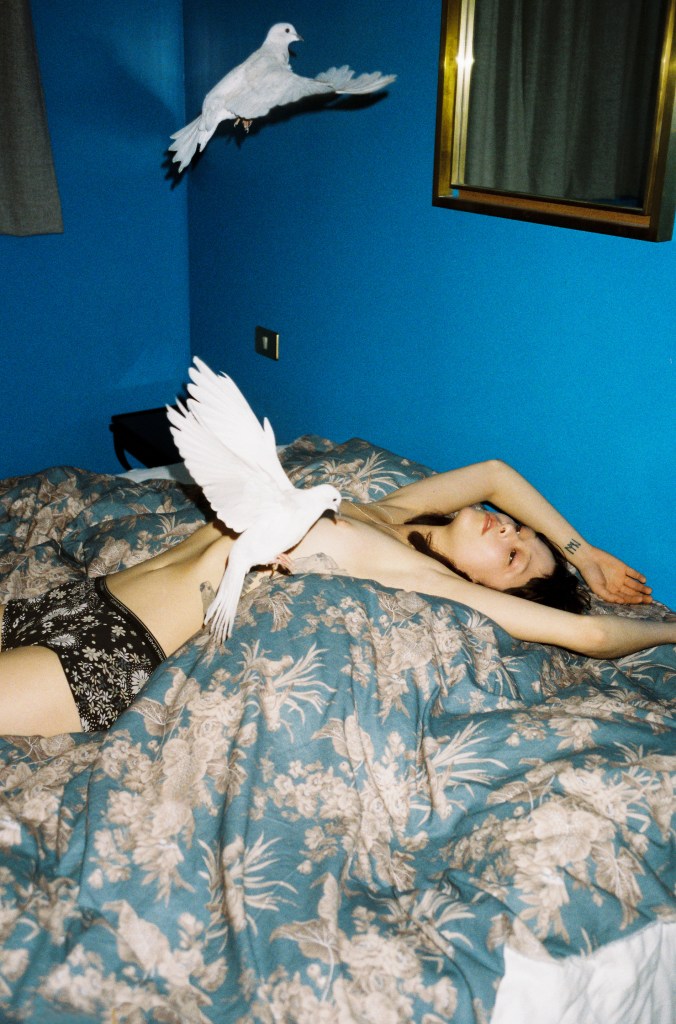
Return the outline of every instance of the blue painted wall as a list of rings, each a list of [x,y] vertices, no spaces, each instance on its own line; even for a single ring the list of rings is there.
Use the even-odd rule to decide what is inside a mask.
[[[0,476],[29,472],[60,462],[106,471],[119,469],[108,428],[111,414],[171,400],[184,377],[189,354],[186,200],[184,190],[171,191],[162,164],[169,133],[182,121],[184,110],[181,1],[118,0],[115,4],[83,4],[74,0],[32,0],[32,10],[65,227],[63,235],[16,238],[0,235],[0,347],[4,396],[0,406]]]
[[[546,493],[592,542],[605,545],[648,573],[658,597],[676,606],[673,535],[675,486],[674,399],[675,243],[653,244],[437,209],[431,206],[440,1],[423,4],[402,0],[248,2],[245,6],[202,0],[186,5],[187,118],[195,117],[205,91],[229,68],[258,45],[272,22],[290,19],[306,41],[295,45],[294,69],[307,76],[346,61],[359,71],[380,69],[400,76],[385,97],[366,110],[329,109],[262,125],[245,138],[219,131],[186,176],[189,195],[192,349],[215,367],[230,371],[260,413],[269,415],[282,442],[309,431],[339,439],[358,434],[441,469],[495,455],[509,460]],[[253,333],[256,322],[281,332],[281,360],[276,364],[253,354]]]

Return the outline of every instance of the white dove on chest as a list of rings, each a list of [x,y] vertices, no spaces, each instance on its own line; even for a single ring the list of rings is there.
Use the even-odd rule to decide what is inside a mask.
[[[204,620],[219,643],[230,636],[246,573],[254,566],[279,565],[290,570],[292,564],[286,553],[297,544],[326,510],[339,511],[341,494],[332,485],[320,485],[304,489],[292,485],[279,460],[272,428],[267,418],[261,425],[235,383],[224,374],[217,375],[195,356],[186,406],[179,402],[177,410],[168,406],[167,413],[175,443],[191,475],[200,486],[219,520],[239,535],[231,548],[224,575]]]

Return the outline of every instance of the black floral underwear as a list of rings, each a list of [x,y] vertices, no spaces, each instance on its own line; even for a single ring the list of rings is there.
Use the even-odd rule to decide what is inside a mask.
[[[167,657],[156,639],[136,616],[110,593],[104,577],[63,584],[36,598],[10,600],[5,607],[1,642],[2,649],[36,646],[48,648],[57,654],[76,703],[83,731],[90,732],[108,728],[131,703],[152,672]]]

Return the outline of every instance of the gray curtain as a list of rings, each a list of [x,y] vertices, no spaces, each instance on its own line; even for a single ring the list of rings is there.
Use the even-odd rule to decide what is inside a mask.
[[[468,185],[554,197],[642,206],[656,85],[653,56],[661,41],[664,0],[476,0],[474,39],[465,181]]]
[[[22,236],[63,232],[63,226],[60,201],[53,164],[44,100],[35,45],[29,0],[0,0],[0,233]]]

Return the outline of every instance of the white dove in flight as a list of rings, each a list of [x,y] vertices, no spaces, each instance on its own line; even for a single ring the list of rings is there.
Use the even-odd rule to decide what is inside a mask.
[[[167,407],[170,428],[179,451],[191,475],[200,486],[218,518],[238,535],[230,551],[225,571],[215,597],[207,610],[205,622],[219,643],[230,635],[246,573],[254,566],[280,565],[290,570],[292,565],[286,553],[296,545],[325,510],[339,510],[341,495],[336,488],[328,484],[302,489],[292,485],[279,460],[272,428],[267,418],[261,425],[235,383],[225,374],[216,374],[196,356],[191,368],[186,405],[178,402],[178,408]]]
[[[365,73],[355,77],[355,72],[346,65],[339,68],[333,67],[314,78],[298,76],[290,69],[288,44],[303,39],[290,23],[278,23],[271,27],[262,45],[243,62],[226,74],[207,94],[203,102],[201,115],[171,136],[174,141],[168,148],[175,153],[172,162],[179,162],[179,173],[189,164],[198,146],[201,152],[221,121],[231,119],[242,122],[247,132],[253,120],[264,116],[274,107],[292,103],[306,97],[319,94],[367,94],[387,86],[396,79],[395,75],[384,76],[379,72]]]

